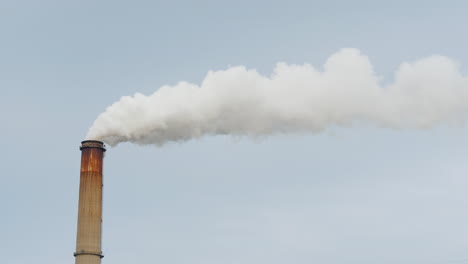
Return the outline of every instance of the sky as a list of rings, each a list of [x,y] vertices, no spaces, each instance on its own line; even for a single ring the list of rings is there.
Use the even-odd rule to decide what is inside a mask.
[[[3,263],[74,263],[80,158],[79,146],[96,117],[120,97],[137,93],[150,94],[163,85],[185,81],[200,83],[208,71],[243,65],[269,75],[277,62],[322,65],[329,56],[342,48],[356,48],[368,56],[384,83],[392,81],[394,72],[401,63],[436,54],[445,55],[459,62],[463,73],[468,75],[468,37],[466,33],[468,3],[464,1],[211,1],[18,1],[1,0],[0,5],[0,125],[1,129],[0,254]],[[365,124],[351,127],[333,127],[320,134],[287,134],[255,139],[225,136],[206,137],[184,143],[172,143],[160,148],[125,143],[107,150],[104,164],[103,263],[232,264],[286,263],[361,264],[420,264],[468,263],[468,162],[468,128],[462,124],[442,124],[431,130],[390,130]]]

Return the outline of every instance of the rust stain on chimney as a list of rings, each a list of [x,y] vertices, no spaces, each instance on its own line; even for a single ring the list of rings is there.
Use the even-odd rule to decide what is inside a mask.
[[[106,150],[103,142],[92,140],[82,141],[80,149],[82,153],[81,158],[80,183],[77,232],[76,251],[74,254],[76,264],[100,264],[103,257],[101,249],[102,221],[102,198],[103,176],[103,163],[104,153]]]

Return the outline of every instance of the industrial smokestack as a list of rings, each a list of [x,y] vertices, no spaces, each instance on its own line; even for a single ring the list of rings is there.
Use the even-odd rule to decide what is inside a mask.
[[[100,264],[103,257],[101,249],[102,219],[102,198],[103,176],[103,162],[104,152],[106,151],[104,143],[100,141],[91,140],[81,141],[82,144],[80,148],[82,152],[81,160],[80,183],[78,214],[76,251],[74,254],[76,264]]]

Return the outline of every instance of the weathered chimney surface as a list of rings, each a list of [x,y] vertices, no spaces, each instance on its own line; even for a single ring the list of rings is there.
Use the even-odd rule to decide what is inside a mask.
[[[82,153],[81,158],[80,185],[78,212],[77,237],[76,250],[74,254],[76,264],[100,264],[103,257],[101,249],[102,219],[102,198],[103,176],[103,157],[106,150],[103,142],[92,140],[83,141],[80,149]]]

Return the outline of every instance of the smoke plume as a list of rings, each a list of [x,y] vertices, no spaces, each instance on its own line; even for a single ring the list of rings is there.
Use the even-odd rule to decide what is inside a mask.
[[[319,132],[330,126],[349,126],[356,122],[391,128],[425,129],[443,122],[462,122],[466,117],[468,106],[468,78],[462,74],[457,63],[451,59],[443,56],[432,56],[410,63],[402,63],[395,73],[393,83],[382,85],[381,80],[374,72],[368,58],[355,49],[343,49],[328,58],[321,71],[310,64],[298,65],[278,63],[270,76],[264,76],[254,70],[239,66],[220,71],[209,71],[200,86],[183,81],[174,86],[163,86],[151,95],[138,94],[123,97],[100,114],[88,132],[87,139],[101,140],[113,146],[121,142],[162,145],[172,141],[183,141],[210,135],[242,135],[255,137],[279,133]]]

